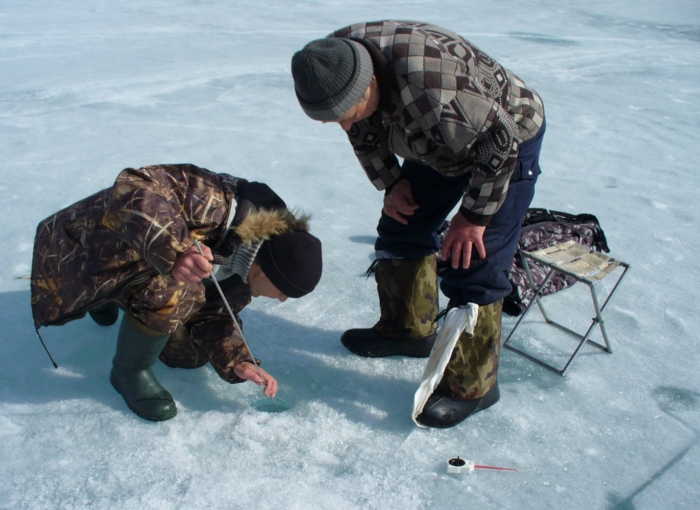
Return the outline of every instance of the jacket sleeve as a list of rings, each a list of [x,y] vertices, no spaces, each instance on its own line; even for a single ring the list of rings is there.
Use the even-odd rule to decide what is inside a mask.
[[[384,190],[391,187],[400,177],[401,171],[397,158],[382,141],[381,137],[373,122],[373,116],[355,123],[347,133],[355,154],[369,179],[378,190]]]
[[[192,237],[203,239],[215,237],[214,233],[226,220],[228,213],[228,205],[219,180],[216,174],[192,165],[158,165],[138,169],[128,168],[120,173],[111,191],[102,223],[162,275],[168,275],[179,254],[192,246]]]
[[[223,320],[213,320],[201,323],[192,328],[192,333],[201,343],[202,347],[205,351],[210,362],[219,376],[224,380],[232,384],[244,382],[235,372],[235,367],[244,362],[261,365],[260,359],[254,360],[239,333],[233,329],[231,320],[228,316]]]
[[[487,119],[464,155],[473,171],[460,208],[461,214],[473,223],[480,225],[488,225],[505,200],[510,180],[516,165],[519,143],[517,127],[513,118],[504,111],[502,107],[493,102]]]

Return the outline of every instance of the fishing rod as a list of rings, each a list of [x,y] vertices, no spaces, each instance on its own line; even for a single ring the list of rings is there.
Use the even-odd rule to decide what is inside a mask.
[[[238,333],[242,339],[252,358],[254,364],[263,383],[263,387],[267,385],[257,361],[252,352],[246,339],[224,294],[215,276],[212,271],[210,276],[216,287],[221,297],[226,308],[232,319]],[[206,258],[199,242],[195,238],[194,243],[201,256]],[[274,397],[270,396],[271,399],[277,411],[280,412],[280,410],[276,403]]]

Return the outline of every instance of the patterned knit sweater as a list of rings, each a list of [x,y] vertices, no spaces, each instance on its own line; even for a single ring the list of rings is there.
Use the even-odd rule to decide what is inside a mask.
[[[397,156],[429,166],[445,176],[471,175],[461,208],[462,215],[476,224],[487,225],[500,207],[506,195],[510,177],[515,167],[519,145],[535,136],[544,123],[544,106],[536,92],[513,74],[459,35],[436,26],[417,22],[395,21],[379,21],[355,24],[337,31],[328,36],[352,39],[363,44],[371,54],[380,89],[380,106],[372,116],[354,124],[348,135],[359,160],[372,183],[379,190],[391,187],[401,176]]]

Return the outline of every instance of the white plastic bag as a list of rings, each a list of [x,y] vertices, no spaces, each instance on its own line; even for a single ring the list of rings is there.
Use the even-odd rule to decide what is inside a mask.
[[[463,331],[473,335],[473,331],[478,317],[478,305],[469,302],[468,306],[450,309],[447,314],[443,325],[437,337],[424,371],[421,383],[415,395],[412,416],[413,421],[420,427],[426,426],[416,421],[416,417],[421,413],[428,399],[440,382],[455,345]]]

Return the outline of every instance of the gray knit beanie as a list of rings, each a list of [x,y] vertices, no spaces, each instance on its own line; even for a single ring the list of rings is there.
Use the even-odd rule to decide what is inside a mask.
[[[327,38],[312,41],[292,57],[292,72],[297,98],[302,108],[311,119],[322,121],[340,120],[355,104],[359,103],[370,84],[374,71],[371,58],[367,49],[357,42],[341,38]]]

